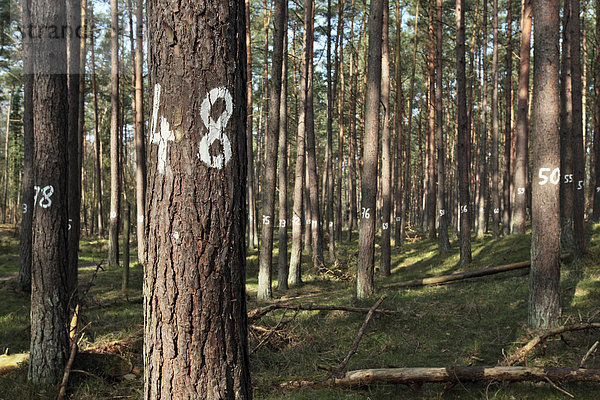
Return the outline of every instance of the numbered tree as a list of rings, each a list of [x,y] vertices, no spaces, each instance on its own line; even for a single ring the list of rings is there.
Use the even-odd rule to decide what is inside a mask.
[[[525,234],[527,199],[528,165],[529,107],[529,103],[528,98],[529,94],[530,46],[532,22],[532,4],[531,0],[522,0],[521,17],[521,34],[518,82],[517,103],[515,157],[515,171],[514,186],[515,190],[514,205],[512,212],[511,229],[513,234]]]
[[[31,338],[29,364],[29,378],[34,382],[45,382],[54,383],[61,377],[68,356],[69,342],[67,330],[69,317],[68,308],[69,297],[67,277],[68,273],[67,227],[68,223],[67,208],[67,134],[68,120],[66,45],[64,40],[52,39],[45,35],[33,40],[34,81],[33,86],[33,107],[35,140],[34,149],[34,174],[35,180],[34,201],[30,208],[33,215],[32,277],[31,312]],[[66,2],[53,0],[39,0],[31,2],[31,26],[66,26]]]
[[[383,8],[382,53],[382,69],[381,100],[383,109],[382,116],[382,156],[381,166],[382,198],[382,216],[381,253],[381,268],[384,275],[389,276],[391,273],[391,256],[390,235],[391,237],[390,223],[392,200],[392,171],[390,122],[390,69],[389,60],[390,56],[389,45],[389,0],[384,0]]]
[[[532,228],[530,286],[528,324],[534,328],[548,328],[557,324],[560,313],[559,294],[560,262],[560,219],[559,196],[560,170],[559,139],[559,76],[558,72],[559,58],[558,48],[559,34],[559,0],[535,0],[533,4],[533,17],[535,21],[534,34],[534,86],[532,116],[533,121],[532,132],[532,146],[534,179],[532,185]]]
[[[361,299],[366,298],[373,294],[374,288],[374,244],[375,234],[377,183],[378,148],[379,138],[379,106],[381,95],[381,74],[383,14],[383,0],[372,0],[370,5],[369,24],[368,63],[365,112],[365,124],[361,194],[361,212],[359,238],[359,250],[356,289],[357,298]]]
[[[281,82],[282,78],[283,44],[285,13],[285,0],[275,1],[274,16],[273,70],[270,82],[271,86],[270,91],[272,97],[269,103],[269,114],[267,130],[265,166],[262,187],[262,234],[259,257],[258,294],[258,299],[267,299],[272,297],[272,287],[271,283],[272,267],[273,233],[275,202],[275,197],[280,121]]]
[[[280,99],[279,132],[279,141],[278,150],[279,154],[278,165],[279,213],[279,226],[278,239],[279,243],[278,266],[278,290],[288,290],[288,285],[289,270],[287,245],[288,235],[287,231],[289,223],[288,218],[288,192],[287,188],[288,182],[288,149],[287,142],[288,138],[287,129],[287,69],[288,64],[287,59],[287,29],[284,29],[283,46],[282,74]],[[284,3],[285,8],[284,27],[287,27],[287,3]]]
[[[145,329],[144,360],[145,399],[169,398],[248,399],[252,397],[249,371],[245,282],[245,230],[247,216],[245,210],[246,160],[246,92],[244,3],[236,1],[201,3],[191,1],[153,0],[149,2],[150,75],[153,92],[148,164],[148,215],[146,226],[148,241],[148,261],[145,267],[144,291]]]
[[[471,226],[471,213],[469,189],[470,141],[469,127],[467,123],[466,90],[465,55],[465,36],[464,13],[464,5],[463,0],[456,0],[456,22],[457,32],[456,36],[457,78],[457,91],[456,93],[457,101],[458,134],[457,153],[461,155],[458,159],[458,174],[460,218],[460,264],[465,265],[471,263],[471,244],[470,240]]]

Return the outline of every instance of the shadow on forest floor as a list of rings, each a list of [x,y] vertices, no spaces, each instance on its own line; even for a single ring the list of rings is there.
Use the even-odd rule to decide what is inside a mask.
[[[388,295],[381,308],[410,311],[400,316],[375,315],[347,369],[390,367],[435,367],[457,365],[493,365],[527,341],[534,334],[526,328],[528,277],[512,272],[445,285],[403,289],[380,289],[383,284],[523,261],[529,259],[529,235],[473,239],[473,263],[466,268],[458,268],[458,243],[453,241],[451,251],[438,255],[436,242],[426,239],[404,244],[402,249],[393,249],[391,277],[376,276],[377,293],[372,299],[357,301],[354,297],[354,282],[317,274],[312,270],[310,254],[303,254],[304,284],[284,293],[274,290],[275,300],[302,303],[352,305],[368,307],[382,294]],[[252,380],[256,399],[383,399],[396,398],[434,399],[442,396],[453,399],[559,399],[565,396],[547,384],[461,384],[446,392],[440,384],[426,384],[418,392],[401,385],[377,385],[361,389],[330,388],[285,390],[279,389],[280,383],[298,379],[318,379],[325,376],[322,366],[336,366],[344,357],[364,319],[364,315],[341,312],[311,311],[295,312],[276,311],[265,316],[254,323],[269,330],[282,319],[294,318],[251,355]],[[138,370],[142,369],[141,333],[143,325],[142,306],[140,302],[143,274],[140,265],[132,267],[129,303],[120,292],[120,268],[108,267],[101,271],[91,292],[90,309],[85,312],[85,321],[92,322],[81,345],[83,349],[117,353],[130,360]],[[580,264],[564,263],[561,278],[563,320],[574,322],[600,319],[600,224],[589,227],[588,254]],[[18,353],[27,351],[29,346],[29,299],[15,292],[9,282],[0,283],[0,352]],[[598,338],[598,332],[567,333],[563,340],[552,340],[529,355],[527,365],[577,366],[585,353]],[[70,387],[71,399],[141,398],[142,382],[140,376],[97,379],[75,374]],[[26,383],[26,365],[0,377],[0,399],[54,399],[55,388],[35,386]],[[11,229],[0,229],[0,245],[3,251],[0,261],[1,273],[15,273],[18,267],[18,243],[10,235]],[[337,264],[328,261],[328,268],[339,270],[352,277],[356,271],[357,237],[351,242],[343,242],[337,246]],[[256,300],[257,250],[248,251],[247,276],[248,310],[271,303]],[[600,386],[588,384],[560,385],[579,399],[600,399]],[[106,241],[85,240],[82,244],[82,260],[89,262],[102,259]],[[262,332],[250,328],[250,349],[255,348],[264,337]],[[585,365],[589,368],[600,368],[600,358],[592,356]],[[93,270],[80,270],[80,283],[87,283]],[[277,275],[273,273],[273,287],[277,285]],[[277,272],[277,251],[273,270]],[[378,247],[376,254],[378,266],[380,252]]]

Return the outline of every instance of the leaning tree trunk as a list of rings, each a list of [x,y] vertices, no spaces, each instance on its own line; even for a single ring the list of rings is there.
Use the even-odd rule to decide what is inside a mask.
[[[469,189],[470,143],[470,139],[469,128],[467,124],[466,93],[465,58],[465,32],[463,0],[456,0],[456,7],[457,43],[456,49],[457,65],[457,92],[458,144],[458,153],[460,156],[458,162],[459,195],[460,217],[460,265],[468,265],[471,261],[471,243],[470,239],[471,227],[471,213]]]
[[[528,322],[530,327],[546,329],[556,325],[560,314],[559,293],[560,265],[560,227],[559,184],[561,180],[559,146],[559,90],[558,86],[559,76],[558,70],[559,60],[558,48],[559,34],[559,0],[535,0],[533,4],[533,17],[535,21],[534,38],[534,85],[532,115],[533,122],[532,133],[532,145],[534,180],[532,187],[532,227],[530,285]]]
[[[148,217],[146,223],[148,242],[148,260],[145,269],[144,292],[145,329],[144,360],[145,399],[169,398],[248,399],[252,397],[248,359],[245,278],[245,252],[246,117],[244,19],[244,3],[231,1],[199,7],[199,3],[168,0],[152,0],[149,5],[150,76],[154,86],[153,108],[150,134],[148,188]],[[173,19],[173,9],[179,10]]]
[[[34,77],[33,73],[32,42],[30,35],[23,36],[23,66],[24,70],[23,109],[23,139],[24,143],[23,148],[24,155],[22,193],[23,213],[21,221],[20,240],[20,263],[18,279],[19,287],[23,292],[30,292],[31,288],[32,248],[32,232],[34,187],[34,148],[33,87]],[[23,26],[30,26],[30,7],[31,0],[24,0],[22,7]]]
[[[265,164],[263,180],[262,201],[262,234],[259,258],[258,293],[258,299],[268,299],[272,297],[272,286],[271,282],[272,268],[273,233],[276,183],[279,133],[280,127],[280,109],[283,51],[283,43],[285,12],[285,4],[283,0],[275,1],[274,14],[273,66],[270,91],[272,98],[269,103],[269,116],[267,124],[267,131],[265,155]]]
[[[437,168],[438,172],[437,179],[437,185],[436,202],[438,226],[438,249],[442,252],[448,251],[450,248],[448,233],[448,218],[446,194],[445,146],[446,146],[443,133],[443,121],[442,94],[443,73],[442,62],[443,50],[442,52],[443,41],[442,0],[437,0],[436,8],[437,12],[436,47],[436,67],[437,71],[436,75],[435,100],[436,122],[435,136],[437,151]]]
[[[383,17],[383,0],[372,0],[370,5],[369,26],[368,61],[367,81],[365,105],[365,123],[362,182],[361,187],[361,214],[359,236],[359,245],[358,266],[356,284],[356,294],[358,299],[363,299],[372,295],[374,291],[374,249],[376,210],[377,182],[378,149],[379,137],[379,106],[381,95],[381,68]]]
[[[67,64],[66,45],[64,41],[42,37],[33,39],[34,83],[33,106],[35,141],[34,150],[34,176],[36,180],[34,203],[31,208],[33,215],[33,241],[32,264],[31,328],[29,379],[36,383],[41,382],[56,383],[61,376],[68,357],[69,339],[67,332],[69,295],[66,277],[68,275],[67,216],[67,137],[68,133]],[[31,2],[31,25],[36,26],[66,26],[65,2],[53,0]]]
[[[528,171],[529,165],[528,159],[529,111],[529,92],[530,46],[532,22],[532,0],[523,0],[522,4],[521,21],[521,34],[519,66],[516,134],[515,169],[514,186],[516,190],[514,200],[514,204],[512,218],[512,234],[524,234],[526,220]]]

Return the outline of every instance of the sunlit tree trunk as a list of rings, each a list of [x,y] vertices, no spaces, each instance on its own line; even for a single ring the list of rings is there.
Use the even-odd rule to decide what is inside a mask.
[[[507,15],[506,20],[507,26],[506,41],[507,39],[506,50],[506,69],[507,69],[505,85],[505,107],[506,111],[505,118],[504,136],[505,140],[504,147],[504,162],[505,166],[503,178],[503,229],[504,235],[510,234],[511,226],[511,211],[512,207],[511,188],[513,185],[513,173],[514,164],[511,159],[512,147],[512,107],[513,109],[512,84],[513,57],[512,50],[512,0],[507,0]]]
[[[530,327],[546,329],[557,325],[560,314],[559,293],[560,265],[560,210],[559,185],[561,178],[560,172],[559,139],[559,75],[558,71],[559,61],[558,45],[559,39],[559,0],[534,0],[533,5],[533,17],[535,21],[534,34],[534,84],[532,118],[533,122],[532,133],[533,176],[532,189],[532,229],[530,283],[528,323]]]
[[[288,121],[287,100],[288,51],[287,50],[287,3],[284,3],[285,10],[284,21],[283,46],[282,75],[280,96],[279,127],[279,135],[278,150],[279,154],[278,163],[279,214],[279,223],[278,240],[279,244],[278,263],[278,289],[283,291],[288,289],[289,270],[287,245],[288,235],[287,231],[289,223],[288,218],[288,146],[287,142],[288,138],[287,125]]]
[[[392,164],[391,149],[390,126],[391,121],[390,104],[390,68],[389,61],[390,57],[389,42],[389,0],[383,0],[383,10],[382,66],[381,98],[382,108],[382,164],[381,180],[382,184],[382,214],[381,218],[382,224],[381,249],[381,268],[384,275],[389,277],[391,270],[390,223],[392,200]]]
[[[374,291],[374,249],[376,210],[377,180],[378,149],[379,137],[379,108],[381,97],[381,68],[383,17],[383,0],[372,0],[370,5],[369,26],[368,61],[365,113],[365,126],[363,160],[363,172],[361,188],[361,213],[359,237],[359,246],[358,265],[356,285],[356,294],[358,299],[363,299],[372,295]]]
[[[118,0],[111,0],[111,105],[110,146],[110,176],[111,180],[110,191],[110,213],[108,261],[109,265],[114,266],[119,264],[119,245],[118,240],[119,228],[120,208],[121,186],[119,176],[119,136],[118,132],[119,124],[118,118],[119,114],[119,51],[119,40],[118,35],[119,29],[118,4]]]

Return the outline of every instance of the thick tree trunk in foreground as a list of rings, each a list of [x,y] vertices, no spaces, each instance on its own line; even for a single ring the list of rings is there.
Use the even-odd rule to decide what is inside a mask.
[[[529,164],[528,160],[529,112],[529,85],[530,55],[530,46],[532,22],[532,0],[523,0],[522,6],[520,55],[519,63],[517,113],[516,132],[515,170],[514,185],[515,189],[514,198],[514,205],[512,217],[512,227],[511,229],[513,234],[524,234],[525,230],[527,202],[527,192],[528,172]]]
[[[274,14],[273,67],[270,92],[272,97],[269,103],[269,114],[267,130],[265,158],[265,166],[263,179],[262,202],[262,234],[259,257],[258,294],[258,299],[267,299],[272,297],[272,287],[271,282],[272,270],[273,228],[275,221],[274,217],[278,151],[280,123],[280,110],[283,52],[283,43],[285,12],[285,4],[283,0],[275,1]]]
[[[558,50],[559,32],[559,0],[535,0],[533,7],[533,16],[536,22],[534,32],[535,49],[534,54],[534,86],[532,116],[533,121],[532,134],[533,173],[532,194],[532,224],[530,289],[528,323],[530,327],[546,329],[556,325],[560,314],[559,293],[560,265],[560,219],[559,186],[561,180],[559,146],[559,90],[558,86],[559,76],[558,72],[559,58]]]
[[[35,382],[56,383],[61,376],[68,356],[69,340],[67,332],[69,292],[66,278],[68,274],[67,219],[67,154],[68,116],[66,48],[65,41],[43,37],[33,41],[34,60],[33,107],[35,137],[34,164],[35,187],[34,202],[31,208],[33,215],[33,241],[32,264],[31,331],[29,379]],[[66,22],[65,2],[51,0],[32,2],[31,19],[32,26],[64,26]]]
[[[361,213],[359,239],[359,248],[357,278],[356,283],[356,298],[363,299],[368,297],[374,293],[374,246],[376,218],[377,172],[379,132],[379,109],[381,94],[381,68],[383,16],[383,0],[372,0],[370,5],[369,26],[368,63],[365,114],[365,125],[362,180],[361,191]]]
[[[121,186],[119,176],[119,136],[118,132],[119,126],[119,56],[118,51],[119,47],[118,42],[118,4],[117,0],[111,0],[111,114],[110,137],[110,176],[111,180],[110,191],[110,210],[108,262],[112,267],[119,264],[119,246],[118,242],[119,230]]]
[[[29,292],[31,288],[32,246],[32,232],[34,189],[34,149],[33,86],[34,78],[33,73],[32,42],[30,36],[26,35],[23,38],[23,64],[24,68],[23,111],[23,138],[24,144],[23,148],[24,156],[22,193],[23,213],[21,221],[20,240],[20,263],[18,279],[19,287],[22,291]],[[22,4],[23,26],[29,26],[30,22],[31,0],[25,0]]]
[[[456,51],[457,55],[457,85],[458,141],[458,152],[461,156],[458,160],[459,197],[460,215],[460,265],[468,265],[471,261],[471,244],[470,240],[471,226],[471,211],[469,190],[470,140],[469,126],[467,124],[466,93],[465,58],[465,33],[463,0],[456,0],[456,9],[457,41]]]
[[[181,3],[170,0],[152,0],[149,6],[150,70],[154,91],[149,153],[147,237],[149,241],[144,285],[145,335],[145,399],[193,398],[214,399],[248,399],[252,397],[249,371],[245,282],[245,234],[246,134],[246,84],[244,32],[244,3],[229,1],[216,6],[190,2]]]

